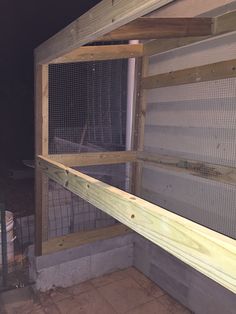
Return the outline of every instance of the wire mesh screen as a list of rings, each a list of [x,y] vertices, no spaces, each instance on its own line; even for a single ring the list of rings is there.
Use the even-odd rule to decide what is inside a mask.
[[[49,193],[49,198],[48,237],[51,238],[68,234],[73,232],[86,231],[110,226],[115,224],[118,222],[113,218],[81,198],[63,188],[62,186],[50,180]],[[74,169],[91,176],[101,181],[121,189],[125,191],[125,178],[126,164],[115,164],[113,165],[101,165],[82,167],[75,167]]]
[[[127,60],[113,60],[109,61],[100,61],[50,65],[49,68],[49,153],[67,153],[106,150],[125,150],[126,120],[127,65]]]
[[[89,62],[49,65],[49,152],[54,154],[63,153],[74,153],[125,150],[126,132],[127,64],[127,60],[113,60],[107,61]],[[104,213],[89,203],[50,180],[48,205],[49,209],[48,224],[48,237],[51,238],[64,235],[73,232],[90,230],[110,226],[116,223],[115,219]],[[105,182],[121,188],[125,188],[125,164],[120,165],[94,166],[78,168],[83,172]]]
[[[160,169],[150,166],[146,166],[143,173],[143,197],[167,209],[216,231],[236,239],[236,187],[233,181],[233,169],[229,168],[222,170],[221,166],[236,167],[236,147],[235,143],[236,135],[236,78],[230,78],[222,80],[197,83],[156,89],[148,92],[148,108],[146,117],[145,140],[145,150],[154,153],[176,157],[176,166],[178,171],[170,169]],[[195,159],[195,163],[190,162]]]
[[[28,271],[27,248],[34,243],[34,209],[33,186],[34,181],[33,178],[25,179],[16,176],[20,173],[16,171],[10,178],[1,176],[0,185],[0,265],[0,292],[8,289],[24,287],[30,283]]]

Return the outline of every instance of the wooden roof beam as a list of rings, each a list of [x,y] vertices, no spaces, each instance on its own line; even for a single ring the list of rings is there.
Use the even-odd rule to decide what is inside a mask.
[[[122,40],[145,39],[172,38],[178,37],[193,36],[204,36],[212,34],[212,18],[201,17],[193,18],[161,18],[145,17],[141,17],[103,36],[95,41],[118,41]]]
[[[54,59],[52,63],[63,63],[76,62],[95,61],[110,60],[140,57],[143,55],[143,44],[125,44],[123,45],[116,45],[94,46],[84,46],[76,49],[68,53],[61,57]]]
[[[52,62],[53,60],[70,52],[75,49],[95,40],[100,37],[129,22],[160,8],[175,0],[128,0],[118,0],[120,1],[103,0],[94,7],[58,33],[39,46],[35,51],[35,63],[43,64]]]

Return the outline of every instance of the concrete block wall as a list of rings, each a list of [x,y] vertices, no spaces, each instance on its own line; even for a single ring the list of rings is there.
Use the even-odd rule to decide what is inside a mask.
[[[76,248],[61,251],[51,254],[38,257],[34,257],[34,247],[30,246],[28,255],[30,267],[29,271],[31,280],[35,282],[35,288],[40,291],[46,291],[54,287],[66,287],[83,282],[90,279],[121,269],[127,268],[133,265],[133,232],[122,236],[118,236],[110,239],[102,240],[80,246]]]
[[[184,263],[146,239],[136,234],[134,238],[134,266],[181,303],[197,314],[236,314],[236,295]]]
[[[70,286],[117,270],[133,266],[143,273],[178,301],[197,314],[236,314],[236,295],[229,291],[176,258],[151,242],[137,234],[133,232],[125,235],[98,241],[75,248],[62,251],[52,254],[35,258],[33,251],[33,247],[30,247],[29,253],[30,269],[30,277],[35,283],[35,289],[42,291],[47,291],[55,286],[64,287]]]

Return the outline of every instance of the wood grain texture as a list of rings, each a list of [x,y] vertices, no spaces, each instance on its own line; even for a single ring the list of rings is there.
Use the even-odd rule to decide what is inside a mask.
[[[236,186],[236,168],[208,163],[200,161],[188,160],[182,158],[164,155],[148,153],[146,152],[140,152],[137,159],[141,161],[146,162],[152,163],[159,168],[168,169],[177,172],[185,173],[201,177],[206,179],[233,185]]]
[[[126,44],[124,45],[119,45],[97,46],[90,46],[82,47],[78,48],[67,54],[63,56],[53,60],[53,63],[59,63],[80,62],[90,61],[111,60],[128,58],[141,57],[143,54],[143,44],[134,44],[132,45]]]
[[[236,292],[236,269],[235,265],[236,255],[236,241],[208,229],[172,213],[164,209],[95,179],[42,156],[38,156],[37,162],[39,166],[50,178],[105,212],[161,247],[184,262],[221,284],[231,291]]]
[[[95,40],[98,41],[109,41],[132,40],[138,39],[140,40],[149,39],[166,38],[170,38],[188,36],[201,36],[208,35],[212,34],[212,19],[210,18],[161,18],[141,17]]]
[[[35,153],[36,157],[38,154],[47,155],[48,153],[48,65],[37,65],[35,75]],[[42,239],[46,240],[47,238],[48,214],[47,216],[48,204],[48,178],[39,170],[36,164],[35,173],[35,211],[36,215],[35,232],[35,252],[36,256],[40,256],[42,253]]]
[[[108,239],[114,237],[127,234],[131,232],[131,230],[125,226],[121,224],[116,224],[116,225],[108,227],[87,231],[72,233],[64,236],[51,239],[46,242],[43,242],[43,255],[49,254],[68,249],[77,247],[100,240]]]
[[[96,39],[133,20],[140,17],[173,1],[174,0],[145,0],[147,1],[139,0],[103,0],[90,10],[69,25],[51,38],[38,47],[35,51],[36,59],[36,63],[48,63],[57,58]]]
[[[236,11],[231,11],[233,12],[229,12],[222,15],[214,18],[213,33],[215,35],[221,34],[234,31],[236,30]]]
[[[166,6],[163,7],[159,10],[154,11],[149,14],[149,16],[156,17],[191,17],[198,16],[203,14],[207,16],[212,16],[212,11],[225,6],[228,8],[227,4],[231,3],[233,0],[181,0],[179,1],[175,1]]]
[[[114,152],[100,152],[96,153],[96,152],[92,153],[66,154],[62,154],[48,155],[48,158],[64,164],[66,166],[83,166],[98,165],[115,164],[119,163],[132,162],[136,161],[137,152],[133,151],[116,151]]]
[[[218,80],[226,78],[236,77],[236,61],[234,58],[233,60],[223,61],[215,63],[205,65],[176,71],[155,75],[143,78],[142,83],[142,88],[147,89],[153,89],[163,87],[180,85],[207,81]]]
[[[183,47],[191,44],[197,42],[201,41],[205,39],[209,38],[209,36],[198,36],[194,37],[185,37],[175,38],[161,39],[149,41],[145,43],[144,42],[143,51],[144,56],[150,56],[164,52],[177,48]]]
[[[144,131],[146,114],[147,106],[146,96],[147,91],[141,88],[142,78],[148,75],[149,61],[149,57],[144,57],[139,60],[137,68],[138,73],[136,75],[136,82],[137,86],[136,86],[135,109],[135,117],[133,129],[133,144],[136,151],[142,151],[144,146]],[[133,166],[132,189],[133,193],[138,196],[140,195],[141,182],[142,172],[142,165],[139,163],[135,163]]]

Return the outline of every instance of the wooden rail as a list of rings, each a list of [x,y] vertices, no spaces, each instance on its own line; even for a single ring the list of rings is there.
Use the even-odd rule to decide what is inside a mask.
[[[108,227],[87,231],[77,232],[73,233],[63,236],[54,238],[44,242],[42,246],[43,247],[42,251],[43,255],[45,255],[72,248],[73,248],[99,240],[110,239],[110,238],[127,234],[131,232],[131,230],[125,226],[121,224],[116,224],[116,225]]]
[[[110,32],[124,25],[169,3],[175,0],[128,0],[121,0],[117,1],[103,0],[90,10],[41,45],[35,50],[36,63],[50,63],[55,59],[64,55]]]
[[[141,17],[101,37],[95,40],[98,41],[117,41],[138,39],[142,40],[147,39],[168,38],[188,36],[197,36],[212,35],[212,19],[204,17],[184,18],[163,18],[145,17]]]
[[[149,153],[139,152],[137,158],[138,161],[150,163],[154,164],[159,168],[167,169],[176,172],[186,173],[192,175],[207,179],[232,185],[236,186],[236,168],[232,167],[219,165],[200,161],[193,160],[189,160],[178,157]]]
[[[37,160],[38,167],[51,179],[58,183],[70,191],[84,199],[113,217],[178,258],[235,293],[236,293],[236,269],[235,265],[236,255],[236,241],[168,211],[132,195],[65,166],[57,162],[43,156],[39,156]]]
[[[142,88],[147,89],[153,89],[163,87],[180,85],[207,81],[218,80],[228,78],[236,77],[236,59],[225,61],[219,62],[191,68],[160,74],[155,75],[143,78],[142,81]]]
[[[114,164],[130,162],[136,161],[137,153],[138,152],[132,151],[116,151],[114,152],[98,152],[71,154],[62,154],[48,155],[48,158],[61,163],[65,165],[66,166],[82,166],[99,165]]]
[[[122,45],[118,45],[96,46],[90,46],[82,47],[78,48],[67,54],[63,56],[53,60],[53,63],[60,63],[79,62],[92,61],[111,60],[128,58],[141,57],[143,54],[143,44],[126,44]]]

